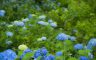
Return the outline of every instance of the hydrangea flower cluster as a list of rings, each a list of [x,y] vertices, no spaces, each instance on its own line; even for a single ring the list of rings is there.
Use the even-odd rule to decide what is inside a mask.
[[[39,18],[41,20],[43,20],[47,17],[44,15],[40,15]]]
[[[17,26],[21,26],[21,27],[25,25],[24,22],[20,21],[15,21],[14,20],[13,25]]]
[[[81,44],[76,44],[75,46],[74,44],[74,49],[78,50],[83,49],[83,45]]]
[[[61,41],[65,40],[69,40],[74,41],[76,40],[76,37],[75,36],[71,36],[64,33],[59,33],[56,38],[58,40],[63,40]]]
[[[56,39],[59,40],[63,41],[64,40],[68,40],[68,35],[64,34],[65,33],[61,33],[57,35]]]
[[[44,46],[43,48],[39,49],[35,52],[34,57],[35,59],[39,57],[40,56],[46,56],[48,52],[46,48]]]
[[[47,22],[41,21],[36,22],[41,25],[47,26],[49,23]]]
[[[26,22],[30,20],[27,18],[24,19],[22,19],[22,22]]]
[[[92,40],[91,38],[87,45],[87,49],[93,50],[92,49],[95,45],[96,47],[96,38],[92,38]]]
[[[0,53],[0,60],[15,60],[17,57],[16,53],[12,50],[10,49],[9,49],[5,51]]]
[[[57,53],[56,51],[56,56],[62,56],[63,55],[62,51],[58,51]]]
[[[6,35],[10,37],[14,36],[13,35],[13,33],[9,31],[5,33],[7,34]]]
[[[5,16],[5,10],[0,10],[0,17],[1,17]]]
[[[26,45],[22,44],[23,45],[19,45],[18,48],[20,50],[26,50],[28,47]]]
[[[80,60],[90,60],[88,58],[84,56],[80,56]]]

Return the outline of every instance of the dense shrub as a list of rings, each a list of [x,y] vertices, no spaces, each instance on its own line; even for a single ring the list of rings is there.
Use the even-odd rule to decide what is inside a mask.
[[[22,44],[26,44],[29,48],[34,49],[45,47],[49,50],[48,51],[54,55],[57,51],[62,50],[62,51],[65,55],[64,54],[64,59],[71,60],[71,59],[75,60],[80,58],[81,60],[84,59],[82,58],[87,59],[88,55],[87,53],[92,52],[93,52],[94,57],[96,54],[96,52],[94,52],[96,49],[96,48],[92,47],[95,46],[94,43],[90,42],[93,44],[93,46],[90,47],[94,50],[88,51],[90,50],[81,50],[84,49],[84,46],[87,46],[90,41],[89,40],[96,37],[96,7],[95,0],[79,0],[81,1],[75,0],[21,0],[23,1],[17,0],[0,0],[0,49],[1,47],[0,51],[2,51],[9,48],[17,51],[18,50],[17,47]],[[85,51],[86,53],[87,54],[83,54]],[[70,52],[72,55],[69,56]],[[75,46],[75,49],[77,50],[74,50],[74,46]],[[79,49],[78,51],[79,47],[81,47],[80,50]],[[75,45],[76,43],[77,45],[76,47]],[[56,59],[60,59],[60,56],[59,58]],[[81,44],[82,46],[79,45]],[[75,56],[76,58],[74,58]]]

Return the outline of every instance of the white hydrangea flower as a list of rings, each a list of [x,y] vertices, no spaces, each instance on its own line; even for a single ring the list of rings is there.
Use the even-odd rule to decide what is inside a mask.
[[[23,45],[19,45],[18,48],[20,50],[26,50],[28,47],[26,45],[22,44]]]

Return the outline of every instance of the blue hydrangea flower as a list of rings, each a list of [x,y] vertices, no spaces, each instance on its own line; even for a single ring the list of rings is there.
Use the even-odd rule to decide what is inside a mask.
[[[76,44],[74,47],[74,49],[79,50],[79,49],[83,49],[83,45],[81,44]]]
[[[32,49],[31,51],[28,47],[28,49],[24,50],[22,55],[20,56],[20,60],[22,60],[25,55],[30,52],[32,52]]]
[[[40,56],[46,56],[48,52],[46,48],[44,47],[42,48],[37,50],[34,55],[34,58],[38,58]]]
[[[0,60],[14,60],[18,57],[17,56],[16,54],[13,50],[9,49],[1,53],[0,54]]]
[[[40,21],[41,20],[43,20],[47,17],[44,15],[43,15],[39,16]]]
[[[43,56],[47,55],[48,52],[46,48],[44,47],[42,48],[41,49],[41,53]]]
[[[92,53],[88,53],[89,58],[91,59],[95,58],[94,57]]]
[[[30,21],[28,20],[30,19],[26,18],[21,21],[25,22]]]
[[[13,33],[9,31],[5,33],[7,34],[6,35],[10,37],[14,36],[13,35]]]
[[[62,33],[58,34],[59,35],[55,38],[58,40],[62,40],[60,41],[67,40],[68,40],[68,35],[64,34],[65,33]]]
[[[56,56],[62,56],[63,52],[62,54],[62,51],[58,51],[57,53],[56,51]]]
[[[52,23],[53,22],[50,18],[50,20],[48,20],[48,23]]]
[[[57,24],[54,22],[49,24],[53,27],[57,27]]]
[[[5,10],[0,10],[0,15],[1,17],[5,16]]]
[[[41,25],[45,25],[44,26],[48,25],[48,22],[40,21],[36,22]]]
[[[45,40],[48,39],[44,36],[40,38],[43,40]]]
[[[68,38],[72,41],[75,41],[76,39],[76,37],[72,36],[71,36]]]
[[[37,57],[41,56],[41,50],[39,48],[34,54],[34,59],[39,58]]]
[[[25,25],[24,22],[20,21],[14,21],[13,25],[14,24],[16,26],[21,26],[21,27]]]
[[[92,49],[95,45],[96,47],[96,38],[92,38],[92,40],[91,38],[87,45],[87,49]]]
[[[50,55],[46,57],[45,60],[55,60],[55,56],[51,55]]]
[[[32,14],[29,14],[28,17],[29,19],[32,18]]]
[[[80,60],[90,60],[88,58],[84,56],[80,56]]]
[[[0,54],[0,60],[6,60],[7,59],[6,55],[2,52]]]

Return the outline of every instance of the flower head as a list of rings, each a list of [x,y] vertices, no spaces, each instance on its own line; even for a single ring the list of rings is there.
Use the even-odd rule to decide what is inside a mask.
[[[20,21],[14,21],[13,25],[14,24],[16,26],[24,26],[24,22]]]
[[[28,17],[29,19],[32,18],[32,14],[29,14]]]
[[[10,49],[9,49],[5,51],[0,53],[0,60],[15,60],[17,57],[16,53],[12,50]]]
[[[42,48],[41,49],[41,55],[45,56],[45,54],[46,56],[48,52],[46,48],[44,47]]]
[[[40,21],[36,22],[41,25],[45,25],[44,26],[48,25],[48,22]]]
[[[61,33],[57,35],[56,39],[59,40],[63,41],[64,40],[68,40],[68,35],[64,34],[65,33]]]
[[[2,18],[5,14],[5,10],[0,10],[0,15]]]
[[[10,37],[14,36],[13,35],[13,33],[9,31],[5,33],[7,34],[6,35]]]
[[[48,23],[52,23],[53,22],[50,18],[50,20],[48,20]]]
[[[28,47],[26,45],[22,44],[23,45],[19,45],[18,49],[21,50],[26,50]]]
[[[80,56],[80,60],[90,60],[88,58],[84,56]]]
[[[50,55],[46,57],[45,60],[55,60],[55,56],[51,55]]]
[[[40,21],[41,20],[43,20],[47,17],[44,15],[43,15],[39,16]]]
[[[76,44],[74,47],[74,49],[79,50],[79,49],[83,49],[83,45],[81,44]]]
[[[57,27],[57,23],[54,22],[49,24],[53,27]]]
[[[76,39],[76,37],[72,36],[71,36],[68,38],[72,41],[75,41]]]
[[[34,58],[38,58],[40,56],[46,56],[48,52],[46,48],[44,47],[42,48],[37,50],[34,55]]]
[[[48,39],[44,36],[40,38],[43,40],[45,40]]]
[[[34,54],[34,59],[39,58],[37,57],[41,56],[41,52],[40,54],[41,50],[39,48]]]
[[[56,56],[62,56],[63,53],[61,51],[57,51],[59,52],[56,52]]]
[[[26,18],[21,21],[25,22],[30,21],[28,20],[30,19]]]

